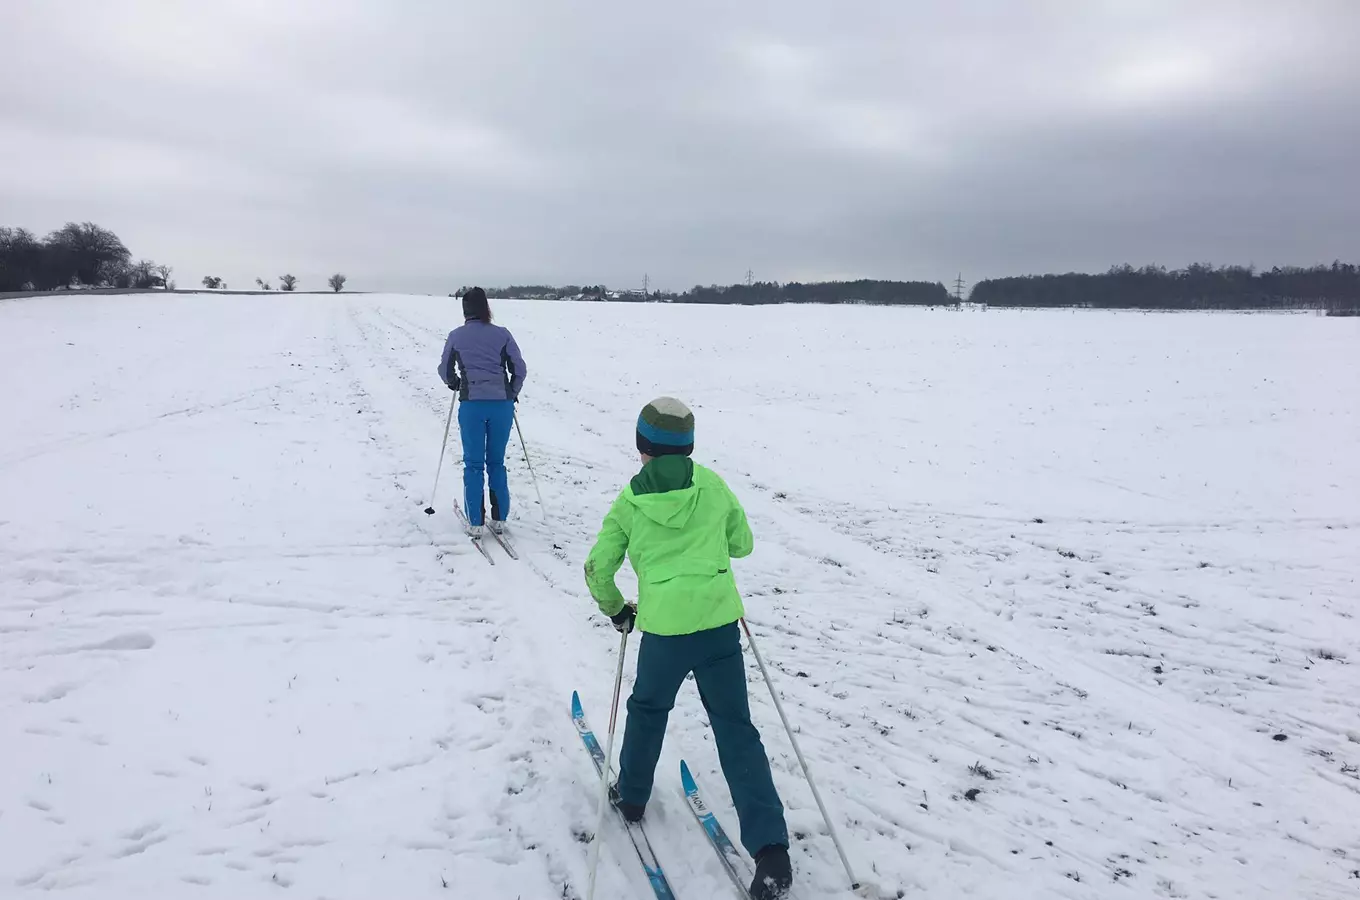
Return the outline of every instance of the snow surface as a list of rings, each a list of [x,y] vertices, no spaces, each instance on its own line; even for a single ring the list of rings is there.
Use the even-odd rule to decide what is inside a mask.
[[[606,724],[616,638],[586,596],[579,568],[607,504],[634,471],[633,424],[640,404],[665,391],[696,408],[700,449],[748,505],[758,552],[737,566],[753,626],[851,856],[874,897],[1350,898],[1360,893],[1360,587],[1360,320],[1273,316],[496,303],[499,320],[515,330],[532,370],[520,411],[552,524],[544,525],[521,459],[511,458],[520,561],[488,566],[455,532],[456,446],[445,468],[435,518],[423,516],[450,397],[433,373],[457,306],[444,297],[45,296],[0,304],[0,897],[66,897],[571,898],[582,896],[596,791],[567,707],[578,687],[597,728]],[[683,898],[730,896],[730,887],[679,794],[678,761],[687,758],[726,827],[737,829],[695,691],[686,689],[673,716],[649,820],[661,859]],[[799,898],[848,896],[838,859],[750,659],[752,702],[789,815]],[[649,890],[620,830],[606,831],[600,896],[644,898]]]

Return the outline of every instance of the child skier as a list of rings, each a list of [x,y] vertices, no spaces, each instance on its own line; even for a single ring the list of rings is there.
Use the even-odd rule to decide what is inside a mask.
[[[756,861],[756,875],[750,889],[753,900],[775,900],[786,896],[792,881],[787,828],[761,738],[750,717],[738,623],[745,613],[731,569],[731,559],[746,557],[753,551],[753,538],[742,506],[720,476],[690,460],[694,445],[694,416],[682,402],[665,396],[645,406],[638,420],[636,440],[643,467],[611,507],[585,565],[586,584],[599,607],[620,632],[643,631],[636,680],[629,700],[618,778],[610,799],[630,822],[641,819],[651,793],[670,709],[686,676],[692,672],[715,735],[721,765],[739,818],[742,843]],[[627,554],[640,584],[637,605],[628,605],[613,580]]]

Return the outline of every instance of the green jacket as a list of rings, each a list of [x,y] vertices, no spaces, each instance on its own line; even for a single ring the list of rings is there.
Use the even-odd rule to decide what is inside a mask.
[[[753,539],[744,510],[724,481],[716,474],[685,457],[667,456],[650,461],[622,492],[609,511],[584,567],[587,586],[603,613],[611,616],[620,612],[626,601],[613,580],[627,554],[639,582],[637,627],[645,632],[661,635],[689,634],[722,626],[744,617],[744,610],[731,568],[731,559],[749,556],[753,549]]]

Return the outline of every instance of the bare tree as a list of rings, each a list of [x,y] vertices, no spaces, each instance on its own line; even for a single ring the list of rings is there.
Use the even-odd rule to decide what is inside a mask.
[[[163,264],[156,267],[155,271],[161,280],[163,287],[167,290],[173,290],[174,288],[170,278],[173,272],[173,267]]]
[[[23,228],[11,228],[0,225],[0,290],[22,290],[31,285],[38,289],[46,289],[44,273],[44,247],[31,232]]]
[[[148,289],[156,286],[158,277],[157,272],[158,267],[151,261],[143,259],[134,264],[127,271],[129,283],[125,286],[139,289]]]
[[[48,235],[45,245],[64,271],[68,272],[67,281],[76,280],[87,287],[107,283],[128,266],[131,255],[116,234],[92,223],[69,223]]]
[[[279,277],[281,290],[289,292],[294,291],[298,279],[294,276],[290,274],[286,274]]]
[[[206,276],[202,279],[202,283],[205,288],[212,289],[219,289],[223,287],[222,278],[215,276]]]
[[[268,291],[272,290],[270,283],[266,282],[261,278],[257,278],[256,281],[257,285],[263,290]]]
[[[126,263],[109,263],[103,268],[100,285],[121,289],[127,289],[133,286],[134,276],[132,266]]]
[[[328,280],[328,284],[334,292],[340,292],[343,288],[347,280],[345,275],[337,273],[331,276]]]

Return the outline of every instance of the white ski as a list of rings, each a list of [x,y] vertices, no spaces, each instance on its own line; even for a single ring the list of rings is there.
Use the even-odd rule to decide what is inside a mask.
[[[470,532],[468,536],[471,543],[486,560],[490,564],[494,566],[496,562],[484,544],[484,537],[473,536]],[[460,503],[456,499],[453,504],[455,510],[465,530],[471,529],[470,523]]]
[[[513,560],[518,560],[519,556],[508,535],[504,530],[498,532],[493,529],[489,528],[487,530]]]

